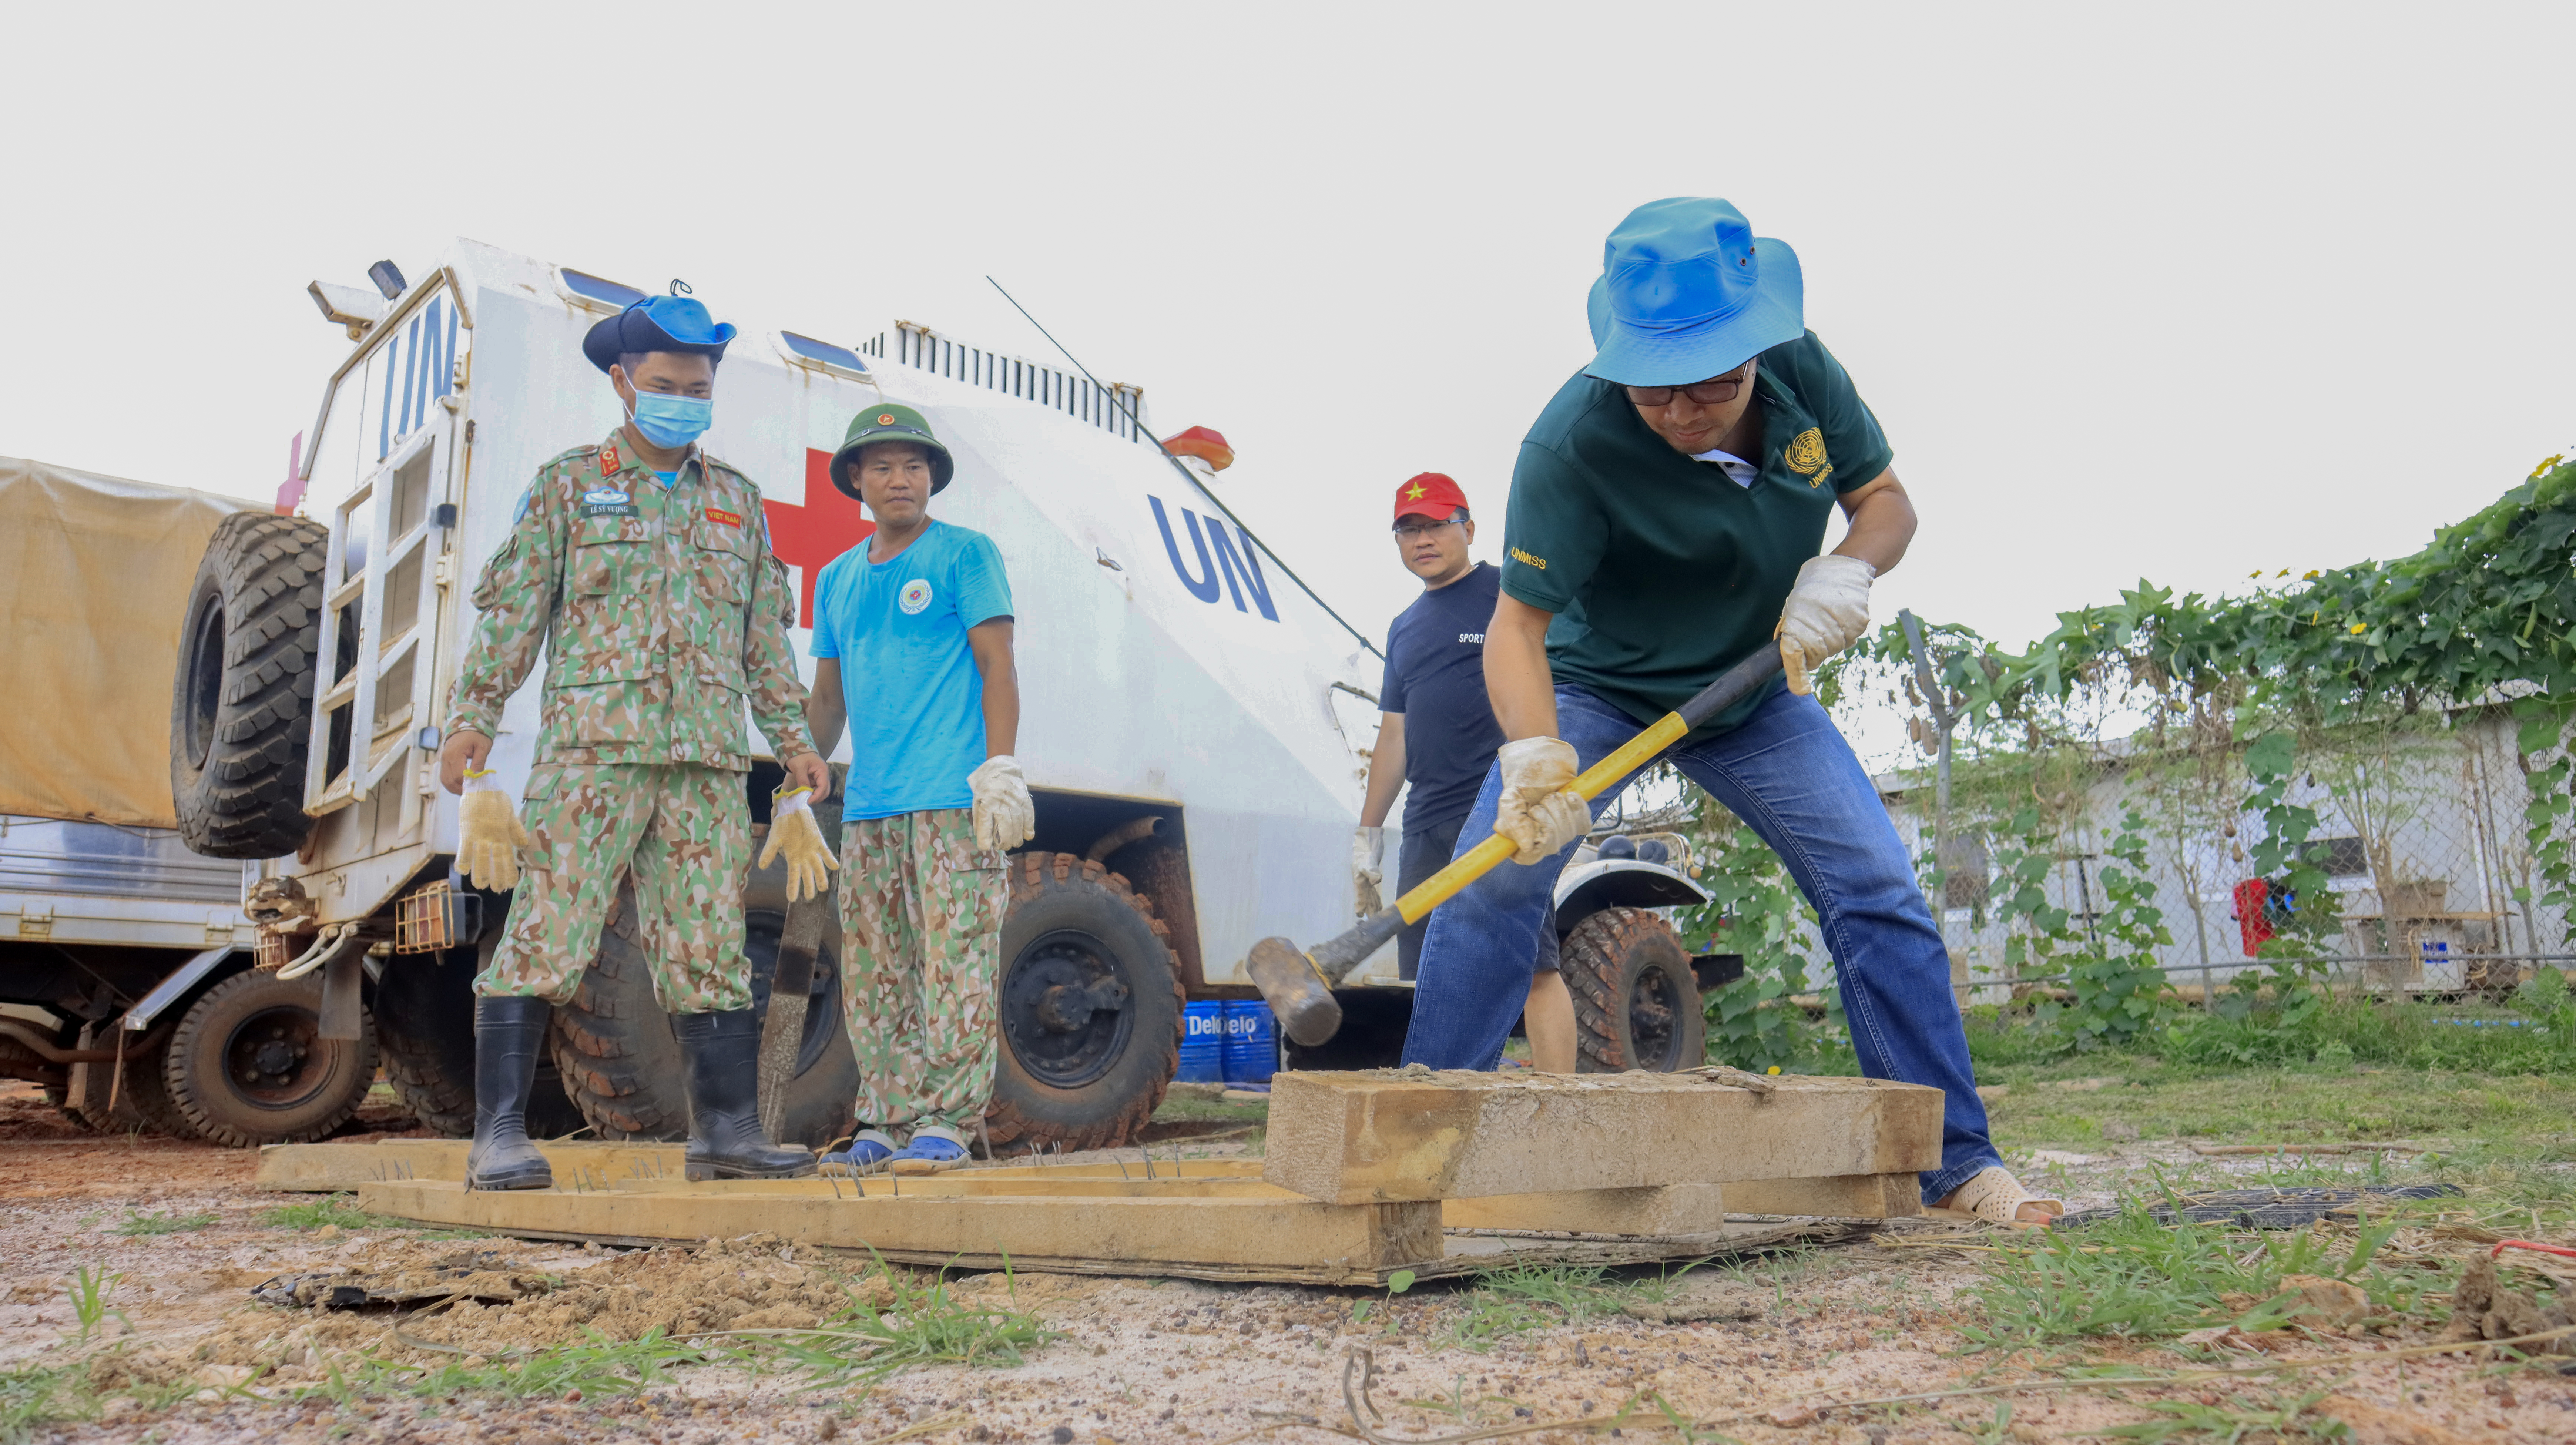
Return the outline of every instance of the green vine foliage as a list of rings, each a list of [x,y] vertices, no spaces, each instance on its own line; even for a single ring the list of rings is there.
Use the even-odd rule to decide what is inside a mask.
[[[2048,1029],[2069,1049],[2123,1043],[2181,1026],[2152,949],[2172,939],[2143,861],[2153,826],[2236,839],[2235,864],[2278,889],[2260,962],[2209,1003],[2217,1018],[2295,1035],[2325,1006],[2324,961],[2340,925],[2314,841],[2318,811],[2295,799],[2301,779],[2315,785],[2333,749],[2434,721],[2446,705],[2511,698],[2529,791],[2523,824],[2538,886],[2514,891],[2521,901],[2563,907],[2576,903],[2576,765],[2565,746],[2576,702],[2576,465],[2553,456],[2523,482],[2413,555],[2258,585],[2240,597],[2185,595],[2142,581],[2113,604],[2062,613],[2050,634],[2016,653],[1954,623],[1925,626],[1936,684],[1953,718],[1959,796],[1949,830],[1983,837],[1993,885],[1984,905],[2013,926],[2003,959],[2012,978],[2056,978],[2064,994],[2038,1006]],[[1881,685],[1923,708],[1904,629],[1892,621],[1819,670],[1818,697],[1829,707]],[[2130,806],[2108,843],[2088,844],[2082,817],[2085,780],[2116,764],[2164,814],[2152,821]],[[2102,904],[2088,919],[2069,913],[2068,868],[2097,868]],[[1952,860],[1925,849],[1926,892],[1957,902],[1943,875]],[[2107,743],[2105,723],[2144,716],[2149,730]],[[1934,734],[1917,722],[1927,755]],[[2238,818],[2257,825],[2238,840]]]
[[[2142,581],[2116,604],[2060,613],[2058,628],[2019,654],[1955,625],[1930,628],[1938,678],[1974,742],[2038,745],[2037,716],[2117,679],[2172,699],[2234,699],[2239,736],[2251,741],[2277,718],[2315,726],[2356,722],[2484,696],[2498,688],[2530,690],[2513,704],[2526,760],[2558,750],[2576,710],[2576,465],[2551,456],[2527,480],[2470,518],[2438,531],[2430,547],[2391,562],[2365,562],[2231,599],[2181,595]],[[2563,905],[2576,898],[2576,801],[2567,757],[2534,768],[2527,822],[2531,852],[2548,889],[2538,902]],[[1847,684],[1845,670],[1870,663],[1911,665],[1903,629],[1891,622],[1829,666],[1833,690]]]
[[[2095,921],[2091,938],[2069,967],[2068,988],[2072,996],[2064,1026],[2067,1040],[2078,1049],[2130,1044],[2154,1032],[2167,1016],[2165,980],[2152,950],[2174,941],[2155,902],[2158,891],[2149,874],[2147,860],[2147,820],[2133,807],[2124,814],[2121,830],[2104,849],[2099,875],[2107,906]]]

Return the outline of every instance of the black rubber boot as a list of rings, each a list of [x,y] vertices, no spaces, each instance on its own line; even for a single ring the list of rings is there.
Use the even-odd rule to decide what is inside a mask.
[[[684,1056],[691,1109],[691,1135],[685,1151],[685,1175],[688,1180],[790,1178],[815,1174],[818,1162],[808,1150],[775,1146],[765,1137],[759,1119],[756,1096],[759,1032],[754,1012],[746,1009],[728,1012],[672,1015],[673,1029]]]
[[[476,1125],[467,1165],[468,1190],[522,1190],[551,1188],[553,1181],[546,1158],[529,1140],[525,1125],[525,1110],[553,1008],[544,998],[514,997],[477,997],[475,1028]]]

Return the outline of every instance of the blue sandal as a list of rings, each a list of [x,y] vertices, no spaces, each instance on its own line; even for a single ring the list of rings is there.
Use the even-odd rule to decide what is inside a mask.
[[[967,1158],[968,1152],[963,1136],[957,1131],[945,1125],[925,1124],[916,1127],[912,1132],[910,1141],[903,1149],[888,1156],[895,1160],[917,1160],[939,1163],[957,1162]]]
[[[844,1148],[823,1154],[820,1164],[866,1168],[874,1166],[895,1155],[900,1147],[892,1137],[881,1130],[870,1128],[859,1131]]]

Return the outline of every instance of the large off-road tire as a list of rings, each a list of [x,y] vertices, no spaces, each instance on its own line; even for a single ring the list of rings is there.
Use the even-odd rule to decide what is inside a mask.
[[[1667,923],[1650,911],[1628,907],[1609,907],[1583,920],[1562,939],[1561,956],[1576,1015],[1579,1072],[1674,1071],[1699,1067],[1705,1062],[1705,1019],[1689,957]]]
[[[171,779],[180,835],[188,847],[204,856],[261,860],[296,852],[314,825],[302,806],[316,675],[315,651],[323,595],[327,529],[306,519],[240,512],[222,519],[207,546],[185,610],[171,721]]]
[[[387,1081],[421,1126],[451,1138],[471,1137],[474,1124],[475,1007],[472,983],[502,936],[502,923],[488,923],[476,947],[392,959],[377,983],[374,1010],[375,1034]],[[587,1122],[565,1092],[558,1067],[550,1055],[539,1062],[524,1115],[530,1136],[540,1139],[560,1138],[580,1130]]]
[[[204,992],[188,1007],[170,1036],[162,1073],[172,1104],[198,1135],[214,1143],[239,1147],[318,1140],[333,1132],[357,1110],[377,1071],[372,1031],[363,1013],[359,1040],[327,1040],[319,1037],[322,982],[319,973],[289,982],[263,970],[233,974]]]
[[[566,1095],[600,1137],[613,1140],[677,1140],[688,1136],[689,1115],[682,1056],[667,1015],[654,995],[629,883],[621,888],[598,953],[571,1002],[557,1007],[552,1048]],[[847,1133],[857,1090],[857,1069],[840,1006],[837,930],[827,925],[817,954],[795,1075],[779,1143],[819,1148]],[[776,911],[755,908],[746,913],[746,952],[752,967],[756,1013],[764,1019],[785,917]]]
[[[198,1138],[193,1125],[173,1107],[162,1074],[167,1035],[140,1049],[129,1036],[121,1083],[114,1078],[115,1064],[85,1066],[95,1073],[94,1093],[75,1103],[66,1087],[47,1088],[47,1096],[66,1117],[90,1131],[107,1135],[122,1135],[141,1130],[181,1139]],[[63,1048],[114,1049],[119,1036],[110,1022],[64,1032],[58,1039]]]
[[[986,1118],[992,1147],[1087,1149],[1115,1147],[1134,1140],[1159,1106],[1177,1067],[1184,1003],[1177,957],[1169,945],[1167,927],[1122,876],[1072,853],[1031,853],[1012,857],[1009,910],[1001,933],[998,1013],[1002,1036],[995,1094]]]

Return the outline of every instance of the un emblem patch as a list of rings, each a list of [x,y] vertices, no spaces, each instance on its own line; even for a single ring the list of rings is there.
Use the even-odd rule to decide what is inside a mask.
[[[1830,475],[1832,468],[1827,456],[1820,428],[1811,427],[1795,436],[1784,449],[1784,460],[1791,469],[1809,478],[1811,488],[1819,485]]]

